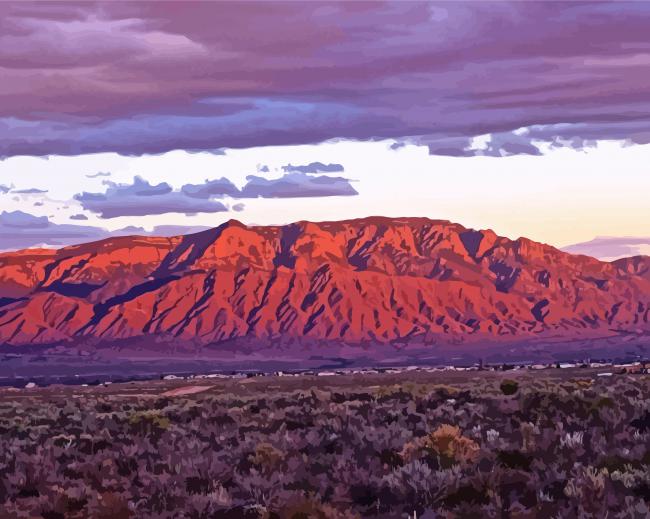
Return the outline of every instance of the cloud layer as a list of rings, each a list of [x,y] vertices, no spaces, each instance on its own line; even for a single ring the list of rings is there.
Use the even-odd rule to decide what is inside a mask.
[[[643,2],[447,2],[399,2],[293,2],[265,4],[207,2],[186,10],[173,3],[2,3],[0,7],[0,157],[21,154],[74,154],[112,150],[125,154],[157,153],[172,149],[215,150],[226,147],[311,143],[334,138],[367,139],[408,137],[429,143],[432,152],[456,155],[538,154],[536,140],[579,148],[593,139],[625,139],[634,142],[650,142],[650,40],[650,4]],[[491,133],[493,144],[474,153],[470,138]],[[519,128],[530,128],[527,134],[512,133]]]

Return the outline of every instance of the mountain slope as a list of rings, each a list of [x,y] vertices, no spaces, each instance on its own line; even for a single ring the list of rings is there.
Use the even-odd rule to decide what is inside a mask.
[[[285,226],[247,227],[235,220],[201,233],[173,238],[122,237],[56,250],[31,250],[0,254],[0,344],[13,345],[165,338],[195,344],[212,344],[233,339],[270,342],[332,341],[350,343],[401,343],[424,344],[493,343],[544,339],[562,341],[620,336],[645,337],[650,333],[650,259],[643,256],[607,263],[585,256],[575,256],[524,238],[512,241],[488,231],[475,231],[453,223],[417,218],[393,219],[374,217],[357,220],[317,223],[301,222]]]

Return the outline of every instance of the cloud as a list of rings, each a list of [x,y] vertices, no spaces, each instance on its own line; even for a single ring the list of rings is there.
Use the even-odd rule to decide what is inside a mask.
[[[98,214],[103,218],[113,218],[123,216],[140,216],[170,213],[183,213],[187,214],[204,213],[213,213],[227,211],[226,206],[220,202],[207,199],[200,199],[187,196],[184,192],[174,191],[170,185],[164,182],[159,184],[153,185],[139,176],[135,176],[132,184],[119,184],[109,181],[103,181],[107,188],[104,193],[95,193],[83,192],[73,197],[80,202],[83,208]]]
[[[306,165],[299,165],[295,166],[291,164],[281,167],[286,172],[316,173],[322,172],[324,173],[337,172],[342,172],[345,170],[341,164],[329,163],[331,164],[324,164],[320,162],[313,162]]]
[[[67,224],[56,224],[52,222],[45,216],[37,216],[20,211],[2,211],[0,215],[0,250],[6,251],[39,246],[60,247],[113,237],[133,235],[148,236],[174,236],[195,233],[210,229],[205,226],[157,225],[150,232],[140,227],[129,227],[110,232],[104,228],[87,225]]]
[[[226,196],[236,199],[247,198],[293,198],[339,196],[351,196],[359,193],[352,187],[349,180],[341,177],[315,176],[300,172],[293,171],[275,179],[267,179],[263,177],[253,175],[247,176],[247,184],[240,190],[229,180],[223,177],[215,180],[207,180],[202,184],[184,184],[180,191],[189,198],[207,200],[213,197],[220,198]],[[238,204],[237,212],[243,210],[243,204]],[[338,165],[330,165],[325,167],[333,167]]]
[[[170,225],[156,225],[150,233],[146,233],[153,236],[171,236],[188,234],[192,234],[204,231],[211,228],[207,226],[192,226]]]
[[[605,260],[610,261],[624,257],[629,257],[639,255],[650,255],[650,237],[597,237],[592,240],[567,246],[561,249],[572,254],[581,254],[590,256]]]
[[[2,185],[0,185],[0,194],[6,194],[10,192],[12,188],[13,187]]]
[[[445,146],[441,140],[492,135],[495,141],[479,153],[494,156],[542,152],[532,137],[515,139],[509,134],[519,128],[541,128],[537,134],[547,142],[581,148],[588,141],[624,138],[632,143],[647,142],[650,135],[650,91],[648,87],[650,5],[645,2],[555,2],[441,3],[396,1],[377,3],[340,3],[285,2],[262,12],[244,4],[205,3],[180,13],[171,3],[105,3],[63,4],[15,2],[3,5],[0,20],[0,156],[70,154],[113,151],[125,154],[159,153],[175,149],[218,150],[227,147],[314,143],[329,139],[419,138],[435,144],[433,151],[461,156],[474,154],[464,146]]]
[[[248,182],[241,190],[240,198],[292,198],[315,197],[344,196],[353,196],[358,194],[347,179],[341,177],[313,176],[303,173],[288,173],[277,179],[267,179],[262,177],[251,175],[247,177]]]
[[[70,218],[72,220],[80,220],[78,221],[84,220],[88,220],[88,218],[86,215],[82,214],[73,214],[75,215],[71,215]]]
[[[244,210],[245,208],[245,204],[241,203],[237,203],[232,206],[232,210],[238,212],[240,212]]]
[[[19,194],[43,194],[49,192],[46,190],[44,190],[36,188],[26,188],[28,189],[23,189],[17,190],[15,189],[11,191],[12,193]]]
[[[86,177],[89,178],[107,177],[111,176],[111,173],[109,172],[98,172],[94,174],[87,174]]]
[[[129,226],[110,232],[111,236],[129,236],[133,235],[144,236],[174,236],[198,233],[210,229],[208,226],[196,226],[174,225],[157,225],[150,231],[146,231],[143,227]]]
[[[109,235],[106,230],[94,227],[66,224],[61,225],[50,222],[46,216],[36,216],[20,211],[7,212],[3,211],[0,215],[0,249],[9,250],[31,247],[38,245],[61,246],[104,238]]]
[[[218,197],[229,196],[233,197],[239,195],[239,189],[229,180],[224,177],[214,180],[205,180],[205,183],[201,184],[187,184],[182,186],[181,191],[182,193],[191,198],[204,199],[208,199],[212,197]]]

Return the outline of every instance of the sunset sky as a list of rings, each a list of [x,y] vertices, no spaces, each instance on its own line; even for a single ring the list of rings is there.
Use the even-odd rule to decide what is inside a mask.
[[[374,215],[419,216],[450,220],[515,238],[522,236],[607,259],[650,251],[650,3],[620,2],[316,3],[0,3],[0,249],[75,243],[126,233],[174,234],[217,225],[233,217],[251,225],[337,219]]]

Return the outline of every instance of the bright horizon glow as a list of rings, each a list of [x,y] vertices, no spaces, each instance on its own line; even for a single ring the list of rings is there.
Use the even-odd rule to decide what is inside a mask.
[[[272,225],[301,220],[338,220],[376,215],[399,217],[415,216],[447,220],[474,228],[489,228],[501,235],[513,238],[523,236],[559,247],[590,240],[598,236],[650,236],[650,204],[646,201],[650,188],[650,177],[645,170],[650,158],[650,145],[626,146],[618,142],[602,141],[597,146],[578,150],[567,148],[549,148],[542,156],[518,155],[503,157],[451,157],[430,155],[427,147],[409,144],[393,149],[394,140],[367,142],[337,140],[316,145],[276,146],[225,150],[225,154],[193,153],[178,150],[158,155],[126,156],[110,153],[64,156],[36,157],[18,156],[0,160],[0,185],[13,186],[13,190],[38,189],[48,193],[24,194],[8,193],[0,195],[1,206],[4,211],[20,210],[37,216],[47,216],[52,223],[97,226],[113,231],[128,226],[143,227],[148,230],[157,225],[216,226],[234,217],[247,224]],[[241,188],[250,174],[272,178],[280,177],[286,164],[306,164],[316,162],[341,164],[345,171],[328,175],[350,178],[359,196],[268,199],[220,199],[229,207],[240,201],[246,207],[240,212],[200,213],[190,216],[177,213],[104,219],[84,209],[73,197],[82,191],[103,192],[107,188],[101,182],[131,183],[137,174],[154,185],[165,181],[177,190],[184,184],[225,177]],[[89,220],[77,221],[69,219],[74,214],[84,214]],[[111,173],[110,177],[86,177],[99,172]],[[266,165],[269,172],[259,172]]]

